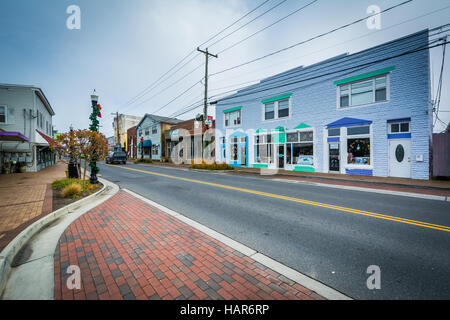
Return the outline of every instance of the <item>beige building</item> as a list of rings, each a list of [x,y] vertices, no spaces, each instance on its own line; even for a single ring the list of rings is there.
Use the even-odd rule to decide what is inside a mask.
[[[112,124],[114,129],[114,145],[120,144],[123,150],[127,150],[127,130],[132,127],[137,125],[141,121],[142,117],[132,115],[120,114],[119,113],[118,120],[115,116]],[[116,128],[118,124],[118,129]],[[119,134],[119,139],[118,137]]]

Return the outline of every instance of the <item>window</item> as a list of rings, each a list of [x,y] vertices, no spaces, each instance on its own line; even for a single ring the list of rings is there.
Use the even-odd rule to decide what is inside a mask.
[[[388,97],[387,90],[387,75],[385,75],[339,86],[339,104],[340,108],[356,106],[374,103],[379,102],[387,101]]]
[[[410,131],[410,123],[408,122],[401,122],[397,123],[391,123],[390,126],[390,133],[409,133]]]
[[[241,125],[241,110],[237,110],[231,112],[225,113],[225,127]]]
[[[347,139],[348,157],[348,164],[366,165],[370,165],[370,138],[359,138],[355,139]]]
[[[138,134],[140,136],[142,136],[142,129],[139,129]]]
[[[264,120],[274,120],[279,119],[286,118],[290,116],[290,99],[283,99],[285,100],[281,100],[264,104]]]
[[[152,148],[152,155],[158,155],[158,146],[157,145],[153,145]]]
[[[157,126],[153,126],[152,129],[152,134],[156,134],[157,132]]]
[[[290,117],[289,116],[289,100],[283,100],[278,102],[278,118]]]
[[[7,107],[5,106],[0,106],[0,123],[2,123],[6,124],[7,122]]]
[[[148,136],[149,134],[149,128],[146,128],[145,131],[145,135]]]
[[[328,129],[328,137],[335,137],[340,136],[340,128],[336,128],[332,129]]]
[[[273,103],[267,103],[269,104],[265,104],[265,120],[267,120],[274,119],[275,115],[274,108],[275,108],[275,104]]]
[[[301,165],[314,166],[314,158],[313,154],[314,150],[313,143],[313,131],[311,130],[309,131],[300,131],[293,133],[287,133],[286,154],[286,163],[292,165]]]
[[[370,127],[368,126],[363,126],[361,127],[351,127],[347,128],[347,135],[356,135],[369,134],[370,132]]]
[[[255,135],[255,145],[254,162],[257,163],[269,164],[274,163],[273,155],[274,153],[274,144],[272,143],[273,139],[271,134],[263,134],[259,135]]]

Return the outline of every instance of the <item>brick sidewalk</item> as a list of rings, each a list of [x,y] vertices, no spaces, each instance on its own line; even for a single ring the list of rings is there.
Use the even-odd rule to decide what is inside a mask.
[[[38,172],[23,173],[5,174],[0,174],[0,251],[16,236],[29,225],[46,215],[52,212],[52,194],[51,184],[55,179],[64,178],[66,165],[60,161],[58,164],[44,169]]]
[[[315,293],[271,270],[207,235],[124,191],[120,191],[116,195],[83,215],[69,226],[61,237],[55,252],[55,299],[227,299],[257,299],[324,299]],[[65,271],[69,265],[79,265],[81,272],[81,290],[69,290],[66,285],[68,276]]]

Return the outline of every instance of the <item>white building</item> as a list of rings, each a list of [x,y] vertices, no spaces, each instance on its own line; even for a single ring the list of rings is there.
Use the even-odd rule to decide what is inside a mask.
[[[50,149],[48,144],[52,142],[53,130],[53,125],[52,118],[55,114],[49,102],[41,89],[34,86],[7,84],[0,84],[0,164],[3,172],[6,167],[11,163],[15,166],[24,166],[27,172],[35,172],[55,163],[54,154]]]
[[[141,120],[144,117],[135,116],[133,115],[119,114],[118,119],[115,116],[112,124],[114,131],[114,144],[116,145],[120,144],[123,149],[123,150],[127,150],[127,130],[132,127],[138,125]],[[119,142],[118,133],[119,132],[120,141]],[[119,130],[117,129],[117,125],[119,126]]]

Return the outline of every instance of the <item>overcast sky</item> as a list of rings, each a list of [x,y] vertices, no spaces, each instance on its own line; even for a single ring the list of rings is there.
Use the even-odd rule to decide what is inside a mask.
[[[59,131],[67,131],[71,124],[76,128],[88,128],[90,108],[90,95],[95,88],[100,97],[102,108],[101,130],[108,136],[113,135],[111,111],[137,115],[154,112],[164,106],[157,114],[168,116],[202,98],[203,88],[201,82],[176,100],[166,106],[171,100],[200,80],[204,74],[203,66],[193,71],[205,60],[201,54],[181,70],[130,105],[126,103],[151,84],[196,47],[263,2],[262,0],[123,0],[0,0],[0,83],[35,85],[42,88],[55,111],[54,124]],[[365,23],[358,24],[280,54],[210,78],[210,95],[230,90],[230,86],[266,77],[300,65],[308,65],[345,52],[356,52],[424,29],[450,23],[450,0],[415,0],[410,3],[383,14],[381,18],[381,30],[369,30]],[[389,0],[319,0],[314,4],[231,49],[220,54],[218,59],[211,58],[210,74],[261,56],[366,16],[368,5],[377,5],[383,9],[402,2]],[[216,53],[312,1],[310,0],[288,0],[276,8],[225,39],[208,48],[210,52]],[[450,119],[450,103],[450,62],[448,49],[440,117],[446,124]],[[81,30],[70,30],[66,27],[67,9],[72,4],[81,8]],[[243,20],[216,38],[220,38],[274,6],[282,0],[270,0]],[[432,49],[433,95],[435,95],[442,57],[442,48]],[[199,108],[178,117],[186,120],[203,111]],[[162,93],[157,93],[187,74],[185,78]],[[434,131],[442,131],[445,125],[438,123]],[[447,7],[429,15],[425,14]]]

